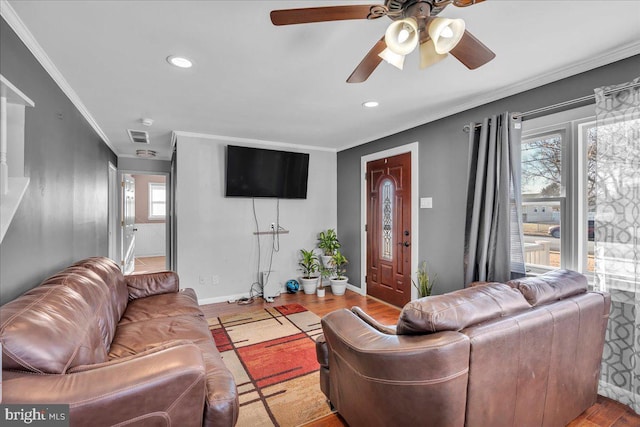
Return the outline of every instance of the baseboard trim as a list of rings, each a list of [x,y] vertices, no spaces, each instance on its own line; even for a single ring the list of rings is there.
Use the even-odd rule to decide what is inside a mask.
[[[231,300],[237,300],[241,298],[248,298],[250,293],[243,293],[241,294],[236,294],[225,296],[206,298],[202,299],[198,299],[198,304],[201,305],[211,304],[223,302],[227,302]]]

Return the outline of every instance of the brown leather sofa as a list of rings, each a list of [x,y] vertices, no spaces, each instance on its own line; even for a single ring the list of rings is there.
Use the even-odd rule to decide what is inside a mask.
[[[237,390],[233,377],[222,362],[193,289],[179,289],[178,275],[172,272],[123,276],[116,264],[107,258],[100,257],[83,260],[47,279],[43,283],[0,308],[0,338],[2,342],[3,403],[39,404],[58,403],[70,405],[70,425],[75,426],[145,425],[162,426],[233,426],[237,420],[239,408]]]
[[[317,339],[317,354],[321,369],[321,389],[350,426],[467,426],[471,427],[530,426],[564,426],[595,403],[606,327],[610,306],[610,295],[599,292],[587,292],[587,280],[582,274],[566,270],[558,270],[539,276],[505,283],[484,283],[447,294],[415,300],[405,305],[396,326],[381,325],[358,308],[338,310],[322,318],[323,335]]]

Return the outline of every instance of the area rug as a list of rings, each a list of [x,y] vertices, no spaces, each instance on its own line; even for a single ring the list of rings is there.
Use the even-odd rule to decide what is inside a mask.
[[[322,333],[319,317],[299,304],[288,304],[235,315],[229,315],[208,319],[211,332],[226,365],[234,375],[240,398],[240,411],[237,426],[279,426],[283,427],[298,426],[329,414],[331,411],[319,386],[319,365],[316,359],[315,338]]]

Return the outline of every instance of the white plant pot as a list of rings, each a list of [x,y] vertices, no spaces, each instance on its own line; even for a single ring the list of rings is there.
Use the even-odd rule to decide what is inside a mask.
[[[334,278],[331,278],[331,289],[333,294],[336,295],[344,295],[346,288],[348,277],[344,276],[343,275],[344,279],[339,280]]]
[[[304,293],[307,294],[315,294],[319,278],[317,277],[309,279],[300,277],[300,282],[303,288]]]
[[[325,297],[325,289],[323,288],[318,288],[316,292],[318,297]]]
[[[330,255],[321,255],[322,262],[325,268],[332,268],[335,266],[332,260],[332,256]]]

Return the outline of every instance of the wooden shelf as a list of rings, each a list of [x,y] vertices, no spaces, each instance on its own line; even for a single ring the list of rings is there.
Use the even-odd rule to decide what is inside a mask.
[[[289,234],[289,230],[279,230],[278,232],[271,230],[267,231],[265,231],[253,232],[254,235],[272,235],[279,234],[277,235],[284,234]]]

